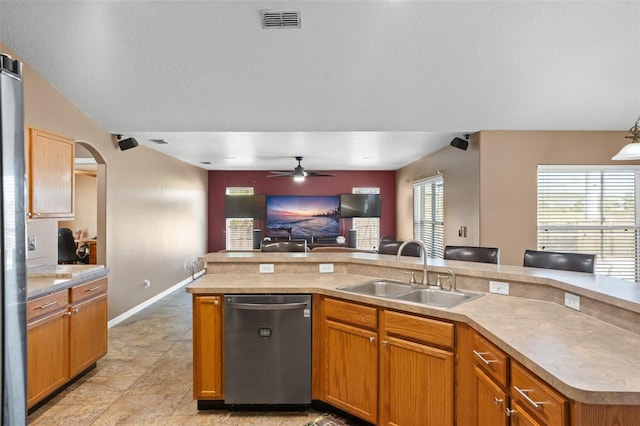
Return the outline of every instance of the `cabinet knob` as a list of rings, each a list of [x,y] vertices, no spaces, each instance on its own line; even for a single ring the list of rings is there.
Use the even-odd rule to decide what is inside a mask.
[[[79,308],[73,308],[73,312],[76,313],[80,312],[79,311]]]
[[[507,412],[505,413],[507,417],[509,417],[517,412],[516,411],[516,410],[511,409],[507,407],[505,410]]]
[[[215,300],[214,303],[214,305],[219,305],[219,301],[217,300]]]
[[[383,346],[387,346],[388,345],[388,341],[384,340],[383,339],[382,344]]]
[[[72,315],[70,311],[67,311],[63,314],[66,316],[70,316]]]
[[[375,342],[375,337],[369,337],[370,342],[373,342],[371,343]]]
[[[494,403],[495,405],[499,405],[503,403],[504,400],[500,398],[494,396]]]

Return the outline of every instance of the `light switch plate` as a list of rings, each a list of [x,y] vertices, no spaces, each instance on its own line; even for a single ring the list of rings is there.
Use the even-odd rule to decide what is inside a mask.
[[[274,273],[274,264],[260,264],[259,267],[259,272],[262,273]]]
[[[575,310],[580,311],[580,296],[565,292],[565,306]]]
[[[490,287],[489,289],[490,293],[505,295],[509,295],[509,283],[505,282],[491,281],[489,281],[489,285]]]
[[[37,240],[35,236],[28,236],[28,250],[31,251],[32,251],[36,250],[37,244]]]
[[[334,264],[332,263],[328,263],[324,264],[319,264],[319,272],[322,273],[333,273],[334,271]]]

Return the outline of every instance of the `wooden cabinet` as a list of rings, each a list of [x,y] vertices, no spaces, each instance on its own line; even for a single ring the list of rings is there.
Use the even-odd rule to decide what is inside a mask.
[[[453,425],[454,402],[453,358],[453,324],[392,311],[380,310],[380,423],[384,425],[407,425],[442,426]]]
[[[222,296],[216,295],[193,295],[193,359],[194,365],[193,369],[194,375],[193,379],[194,387],[193,391],[194,399],[205,400],[220,400],[224,398],[223,391],[223,366],[222,343],[223,336],[222,323]]]
[[[324,400],[334,406],[372,423],[377,422],[378,385],[377,308],[326,298],[324,302],[323,343]]]
[[[28,322],[27,329],[27,406],[31,407],[43,399],[68,381],[69,375],[69,356],[68,333],[69,314],[66,308],[66,299],[64,304],[59,305],[53,312],[39,317],[33,313],[33,319]],[[55,303],[55,298],[45,296],[33,303],[29,302],[31,306],[43,306],[42,311],[47,310],[47,304]]]
[[[511,384],[510,393],[513,413],[511,417],[518,420],[512,420],[512,425],[521,425],[536,424],[551,426],[561,426],[568,425],[568,400],[522,366],[515,362],[512,362],[511,375]]]
[[[479,368],[475,366],[474,371],[475,410],[476,420],[476,426],[508,426],[508,418],[505,412],[508,406],[507,393],[499,386],[486,374]]]
[[[29,409],[54,392],[71,379],[87,369],[107,352],[107,277],[31,300],[27,304],[27,405]]]
[[[28,203],[28,212],[29,218],[72,218],[74,214],[74,140],[35,128],[29,128],[29,141],[27,145]]]

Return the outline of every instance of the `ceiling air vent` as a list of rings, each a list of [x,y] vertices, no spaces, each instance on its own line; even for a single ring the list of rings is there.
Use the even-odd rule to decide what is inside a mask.
[[[266,29],[275,28],[301,28],[301,20],[300,11],[290,10],[286,11],[270,10],[260,10],[262,27]]]
[[[155,144],[164,145],[169,144],[171,143],[163,139],[149,139],[149,141],[155,143]]]

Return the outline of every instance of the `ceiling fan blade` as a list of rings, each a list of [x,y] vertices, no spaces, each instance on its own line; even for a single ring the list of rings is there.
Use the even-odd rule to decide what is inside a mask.
[[[336,175],[334,174],[323,173],[321,172],[307,171],[306,174],[307,177],[333,177]]]
[[[289,172],[285,172],[271,171],[270,173],[272,174],[268,175],[266,176],[268,177],[289,177],[294,176],[293,173]]]

